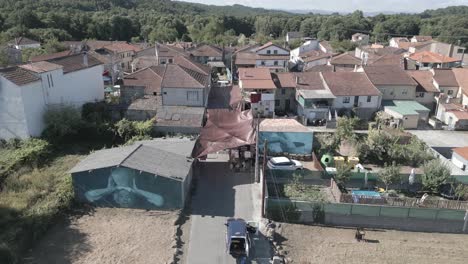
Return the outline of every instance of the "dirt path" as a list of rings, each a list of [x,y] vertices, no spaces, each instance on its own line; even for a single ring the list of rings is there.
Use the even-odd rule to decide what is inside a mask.
[[[53,227],[32,251],[30,255],[25,259],[25,263],[32,264],[51,264],[55,263],[66,264],[117,264],[122,263],[143,264],[152,263],[159,264],[171,263],[174,252],[173,246],[175,242],[174,237],[176,230],[174,223],[177,217],[177,212],[153,211],[108,208],[98,208],[89,214],[69,219]]]
[[[429,233],[406,232],[387,230],[366,231],[366,238],[370,242],[358,242],[354,239],[355,229],[326,228],[324,227],[282,224],[281,235],[283,239],[282,245],[284,250],[288,252],[287,256],[295,263],[307,264],[312,263],[389,263],[393,264],[404,263],[422,264],[437,263],[445,263],[456,264],[467,263],[468,255],[468,235]]]

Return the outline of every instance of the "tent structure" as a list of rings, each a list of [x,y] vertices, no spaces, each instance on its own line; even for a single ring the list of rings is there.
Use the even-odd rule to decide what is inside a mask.
[[[221,150],[235,148],[242,146],[255,144],[255,128],[253,116],[251,110],[243,111],[224,109],[209,109],[207,114],[208,118],[206,125],[202,129],[192,154],[192,157],[196,158],[204,156]]]
[[[192,177],[192,168],[194,161],[190,156],[195,142],[189,139],[157,139],[137,142],[133,145],[97,151],[91,154],[74,167],[71,171],[76,200],[91,203],[98,206],[150,209],[167,209],[182,208],[188,194]]]

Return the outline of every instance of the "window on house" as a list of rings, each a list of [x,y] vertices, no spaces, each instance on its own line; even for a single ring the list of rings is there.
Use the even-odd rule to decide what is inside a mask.
[[[173,59],[168,59],[168,63],[173,63]]]
[[[274,50],[274,53],[275,55],[278,54],[278,50]]]
[[[350,103],[350,97],[343,97],[343,103]]]
[[[421,98],[425,97],[424,96],[424,92],[420,92],[416,94],[416,97]]]
[[[271,51],[269,50],[267,50],[267,54],[271,54]]]
[[[190,101],[197,101],[199,100],[198,96],[198,92],[196,91],[187,91],[187,100]]]
[[[274,65],[277,66],[278,65],[278,61],[274,61]]]
[[[126,64],[122,63],[120,64],[121,68],[124,68],[126,66],[124,65]]]
[[[167,92],[163,92],[164,95],[167,95]]]
[[[54,83],[52,74],[50,74],[50,78],[51,86],[54,87]]]
[[[261,65],[264,66],[265,66],[265,61],[261,61]]]
[[[453,90],[448,90],[447,93],[449,95],[453,95]]]
[[[157,94],[157,92],[153,92],[153,95],[156,96]]]
[[[280,106],[280,100],[275,100],[275,106],[278,107]]]
[[[430,65],[427,63],[423,63],[424,68],[425,67],[428,67]]]
[[[269,111],[269,110],[268,106],[266,109],[265,107],[265,111]]]
[[[403,95],[407,95],[408,91],[407,89],[404,89],[402,92]]]
[[[372,97],[371,96],[367,96],[367,101],[368,103],[371,102]]]
[[[459,54],[463,54],[465,51],[465,49],[458,49],[457,52]]]
[[[440,92],[443,93],[444,93],[444,89],[443,88],[439,88]]]
[[[286,89],[284,88],[281,89],[281,93],[283,96],[286,92]]]

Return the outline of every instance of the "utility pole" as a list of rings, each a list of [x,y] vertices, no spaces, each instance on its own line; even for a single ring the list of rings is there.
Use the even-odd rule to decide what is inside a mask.
[[[265,174],[266,168],[267,147],[268,142],[265,138],[264,144],[263,155],[263,159],[262,178],[262,182],[261,180],[262,188],[262,195],[261,193],[262,200],[262,204],[261,209],[262,207],[261,216],[263,217],[265,216],[264,211],[265,213],[265,194],[266,178]],[[258,142],[258,139],[257,140]]]

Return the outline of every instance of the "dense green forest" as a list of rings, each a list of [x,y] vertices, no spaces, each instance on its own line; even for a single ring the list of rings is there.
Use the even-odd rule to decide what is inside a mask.
[[[334,14],[330,15],[309,14],[301,15],[278,11],[247,7],[239,5],[221,7],[165,0],[0,0],[0,41],[4,42],[18,36],[25,36],[45,42],[50,39],[65,40],[96,39],[104,40],[149,41],[173,41],[177,40],[215,43],[234,44],[239,40],[244,42],[246,37],[254,38],[258,41],[263,42],[269,39],[282,37],[287,31],[301,31],[306,35],[336,42],[349,39],[351,35],[357,32],[370,32],[373,41],[383,42],[394,36],[428,35],[440,36],[438,40],[468,45],[468,6],[449,7],[444,9],[430,10],[417,14],[378,15],[366,18],[360,10],[347,15]]]

